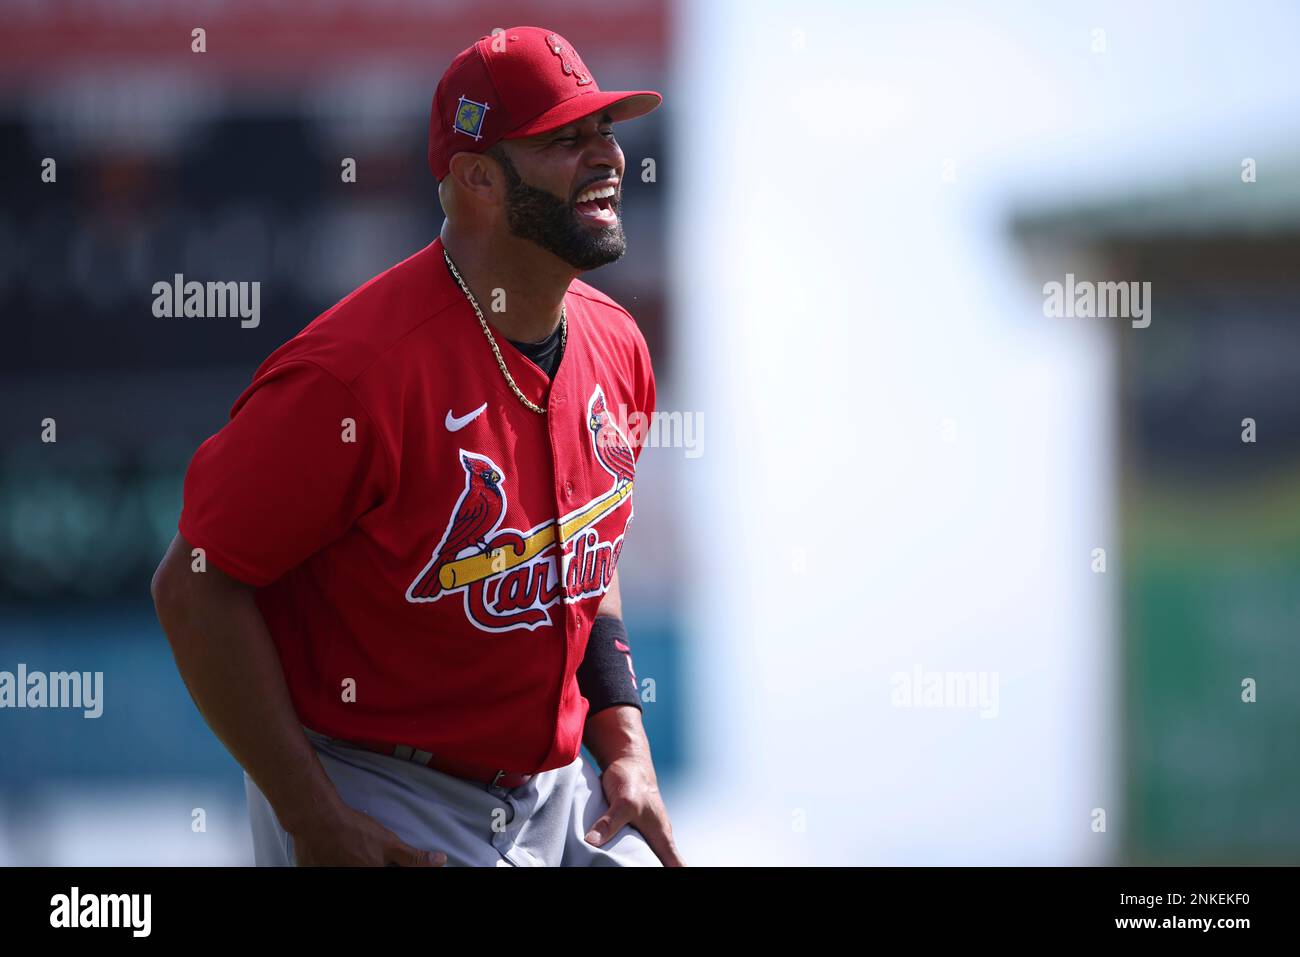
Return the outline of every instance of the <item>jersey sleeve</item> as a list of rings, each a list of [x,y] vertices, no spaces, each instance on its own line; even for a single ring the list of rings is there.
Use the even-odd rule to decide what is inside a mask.
[[[389,463],[382,442],[367,411],[344,383],[311,361],[293,360],[260,373],[235,403],[229,423],[199,446],[185,476],[179,531],[192,547],[203,547],[210,562],[230,576],[255,587],[269,584],[345,533],[360,516],[384,500]]]

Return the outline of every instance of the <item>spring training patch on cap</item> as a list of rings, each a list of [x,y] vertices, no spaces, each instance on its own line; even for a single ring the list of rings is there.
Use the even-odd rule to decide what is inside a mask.
[[[453,129],[457,131],[473,137],[476,141],[482,138],[481,130],[489,106],[485,103],[476,102],[460,96],[454,118]]]

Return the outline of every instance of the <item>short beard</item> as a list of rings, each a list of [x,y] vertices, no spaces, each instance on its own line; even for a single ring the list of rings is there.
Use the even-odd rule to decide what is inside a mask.
[[[541,189],[525,184],[510,159],[498,144],[487,150],[503,167],[508,182],[507,201],[507,225],[513,235],[535,243],[578,270],[590,270],[617,261],[626,253],[626,241],[620,218],[620,195],[610,198],[617,219],[613,224],[595,232],[579,223],[577,212],[569,202]]]

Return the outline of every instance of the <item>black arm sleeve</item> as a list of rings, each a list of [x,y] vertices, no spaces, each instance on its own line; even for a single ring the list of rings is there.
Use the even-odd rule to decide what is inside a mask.
[[[626,628],[621,619],[613,616],[597,616],[592,626],[583,660],[576,673],[580,691],[589,701],[588,716],[615,705],[632,705],[642,711],[638,685],[632,666]]]

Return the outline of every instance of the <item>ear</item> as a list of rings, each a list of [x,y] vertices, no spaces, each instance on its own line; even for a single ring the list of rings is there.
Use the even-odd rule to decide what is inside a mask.
[[[453,181],[456,190],[463,196],[471,197],[480,202],[498,204],[504,201],[506,189],[504,172],[495,159],[484,154],[463,151],[452,156],[449,162],[449,180]]]

